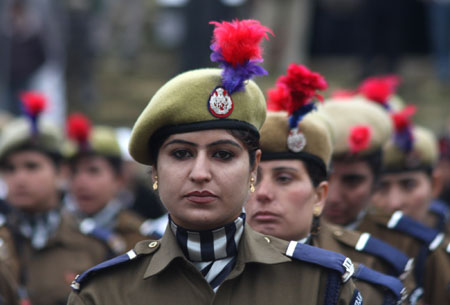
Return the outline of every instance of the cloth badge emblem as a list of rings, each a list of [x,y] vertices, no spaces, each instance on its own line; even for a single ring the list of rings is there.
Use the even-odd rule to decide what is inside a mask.
[[[227,90],[222,87],[218,87],[213,90],[210,96],[208,102],[208,108],[211,114],[216,117],[220,118],[224,118],[228,117],[232,113],[234,106],[233,101]]]
[[[289,135],[287,141],[288,148],[293,152],[299,152],[303,150],[307,142],[305,137],[303,133],[299,132],[297,128],[295,128],[290,130]]]

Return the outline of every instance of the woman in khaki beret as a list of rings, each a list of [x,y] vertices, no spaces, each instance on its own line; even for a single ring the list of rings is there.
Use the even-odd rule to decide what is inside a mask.
[[[153,185],[169,213],[169,224],[161,240],[140,242],[128,253],[93,268],[79,276],[73,284],[74,291],[69,298],[69,304],[213,304],[361,304],[362,298],[350,279],[353,266],[347,258],[339,254],[258,234],[245,224],[245,214],[242,209],[255,185],[257,168],[261,154],[258,143],[259,130],[266,116],[264,97],[257,85],[248,79],[248,70],[262,72],[256,64],[261,58],[253,55],[243,61],[228,65],[221,61],[225,70],[203,69],[184,73],[167,82],[154,96],[134,126],[130,144],[130,154],[139,162],[152,166]],[[229,56],[220,38],[220,32],[234,37],[239,49],[230,53],[235,57],[245,51],[246,39],[261,40],[267,30],[254,20],[217,23],[212,58]],[[239,67],[246,71],[244,77]]]
[[[328,168],[332,151],[333,128],[329,119],[320,111],[312,111],[310,96],[302,93],[309,89],[324,89],[320,84],[326,81],[319,74],[309,71],[305,66],[290,64],[286,74],[278,79],[275,89],[269,89],[268,116],[261,130],[261,143],[262,157],[258,172],[258,178],[255,191],[245,206],[248,222],[252,228],[261,233],[272,235],[285,240],[292,240],[341,253],[351,258],[353,262],[361,263],[380,272],[397,277],[404,274],[409,259],[388,245],[365,234],[349,231],[319,220],[328,192]],[[394,298],[397,302],[401,297],[402,283],[393,277],[386,277],[387,281],[376,284],[361,278],[355,283],[362,293],[365,304],[384,304],[385,299]],[[392,293],[389,289],[393,288],[390,282],[396,282],[400,290]],[[308,86],[300,84],[314,84],[315,79],[316,86]],[[294,115],[303,112],[296,120]],[[298,109],[289,107],[294,103]],[[396,256],[397,262],[391,257]],[[375,244],[378,249],[373,249]]]

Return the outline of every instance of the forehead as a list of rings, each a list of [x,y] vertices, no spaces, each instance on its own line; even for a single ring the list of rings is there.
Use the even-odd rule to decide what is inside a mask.
[[[274,171],[286,169],[290,169],[298,171],[306,171],[305,167],[302,161],[293,159],[289,159],[285,160],[269,160],[260,162],[260,163],[259,167],[264,171]]]
[[[5,158],[6,163],[13,162],[20,162],[29,161],[40,162],[44,162],[48,160],[50,161],[49,157],[44,153],[37,150],[21,150],[19,151],[13,152],[8,155],[7,154],[6,160]]]
[[[427,174],[425,172],[421,171],[411,171],[407,172],[403,172],[395,173],[383,174],[381,178],[382,181],[393,181],[391,182],[406,180],[428,180],[429,178]]]
[[[351,161],[333,160],[331,170],[331,174],[334,175],[347,175],[351,174],[366,175],[372,175],[372,173],[370,167],[366,161],[361,160]]]
[[[162,147],[171,142],[175,140],[180,140],[189,142],[194,144],[200,146],[211,144],[218,141],[229,140],[234,142],[242,146],[244,146],[240,139],[237,138],[230,133],[230,131],[222,129],[215,129],[211,130],[206,130],[183,133],[174,134],[170,136],[163,142]]]

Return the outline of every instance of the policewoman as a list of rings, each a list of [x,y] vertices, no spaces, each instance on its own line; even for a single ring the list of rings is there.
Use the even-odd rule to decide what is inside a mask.
[[[12,273],[19,285],[21,304],[46,305],[57,305],[66,303],[70,292],[69,285],[78,273],[108,258],[107,247],[99,240],[81,233],[74,219],[70,215],[61,213],[62,196],[60,186],[62,153],[61,152],[63,138],[59,128],[47,121],[40,120],[39,116],[45,110],[46,98],[38,92],[27,92],[21,96],[27,116],[10,122],[3,130],[0,142],[0,170],[8,189],[6,201],[12,208],[3,225],[11,232],[10,236],[2,235],[3,244],[0,250],[2,256],[7,252],[7,263],[11,262],[11,258],[15,258],[17,263],[7,265],[13,266]],[[5,245],[10,238],[12,242],[5,250]]]
[[[73,284],[74,292],[70,295],[68,304],[196,304],[360,304],[362,298],[350,279],[353,265],[344,256],[294,242],[290,243],[256,233],[246,224],[242,209],[255,185],[257,168],[261,153],[258,147],[258,130],[264,122],[266,110],[264,97],[257,85],[248,79],[249,75],[261,74],[262,70],[255,64],[261,60],[257,51],[234,65],[223,61],[246,53],[251,46],[246,39],[260,42],[268,29],[253,20],[239,21],[216,23],[213,59],[221,59],[224,69],[205,69],[186,72],[170,80],[156,93],[134,126],[130,144],[131,155],[139,162],[153,166],[153,181],[170,216],[168,226],[161,240],[139,242],[133,250],[124,255],[96,267],[79,276]],[[228,49],[235,44],[237,49]]]
[[[124,171],[120,148],[114,128],[106,126],[96,126],[91,129],[89,120],[81,114],[75,113],[69,116],[67,125],[68,136],[76,142],[75,149],[68,159],[71,168],[70,185],[70,196],[66,197],[67,208],[73,213],[80,224],[80,230],[84,232],[95,236],[105,241],[116,255],[122,254],[134,247],[137,242],[147,238],[140,233],[140,227],[144,221],[140,216],[128,209],[126,204],[119,197],[119,193],[124,187]]]
[[[258,232],[274,236],[286,240],[294,240],[321,248],[338,252],[350,257],[354,263],[360,263],[354,276],[356,285],[363,295],[365,304],[395,304],[401,300],[403,286],[397,277],[404,274],[409,258],[388,245],[365,234],[346,230],[319,220],[328,192],[328,170],[332,152],[333,129],[330,121],[322,111],[315,111],[313,102],[315,90],[326,89],[326,82],[320,74],[310,71],[302,65],[291,64],[288,69],[286,75],[279,77],[275,88],[268,91],[268,112],[266,120],[260,132],[262,156],[259,168],[256,189],[245,206],[249,225]],[[368,267],[387,274],[391,276],[378,273]],[[379,282],[372,282],[377,277]]]

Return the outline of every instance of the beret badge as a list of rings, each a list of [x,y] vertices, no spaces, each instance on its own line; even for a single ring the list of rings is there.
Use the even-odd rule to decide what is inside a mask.
[[[232,112],[234,107],[233,101],[227,90],[220,86],[214,89],[209,98],[208,103],[208,108],[211,114],[216,117],[220,118],[224,118],[229,116]]]
[[[290,130],[287,141],[287,145],[289,149],[293,152],[299,152],[303,150],[307,143],[306,138],[302,132],[299,132],[297,128],[295,128]]]

